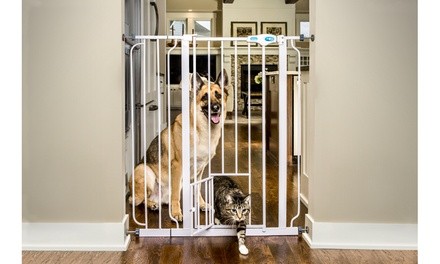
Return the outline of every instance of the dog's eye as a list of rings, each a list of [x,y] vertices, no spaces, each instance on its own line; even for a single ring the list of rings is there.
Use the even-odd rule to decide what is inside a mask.
[[[207,100],[208,98],[208,94],[207,93],[203,95],[202,100]]]
[[[215,92],[215,96],[217,99],[221,99],[222,97],[222,95],[220,93],[216,92]]]

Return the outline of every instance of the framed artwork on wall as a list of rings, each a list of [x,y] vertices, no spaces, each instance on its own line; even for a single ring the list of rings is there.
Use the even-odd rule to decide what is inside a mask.
[[[257,33],[257,22],[231,22],[231,37],[245,37],[258,34]],[[237,46],[247,46],[247,42],[243,41],[237,41]],[[258,44],[256,43],[251,43],[251,46],[255,46]],[[231,41],[231,46],[234,46],[234,41]]]
[[[286,36],[287,34],[287,22],[261,22],[261,34],[283,35]]]

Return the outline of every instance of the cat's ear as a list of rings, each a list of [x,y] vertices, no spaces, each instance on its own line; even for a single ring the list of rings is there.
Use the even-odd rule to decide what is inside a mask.
[[[250,202],[251,195],[250,194],[246,196],[245,196],[243,200],[245,204],[246,203],[249,204]]]

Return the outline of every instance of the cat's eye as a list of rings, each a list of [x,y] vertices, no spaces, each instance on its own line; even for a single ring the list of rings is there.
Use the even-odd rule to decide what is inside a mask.
[[[247,209],[243,209],[243,212],[244,214],[248,213],[249,210]]]
[[[236,213],[236,209],[232,209],[230,210],[234,213]]]

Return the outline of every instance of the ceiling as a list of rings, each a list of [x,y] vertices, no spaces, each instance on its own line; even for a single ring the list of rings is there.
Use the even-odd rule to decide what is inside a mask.
[[[221,10],[222,6],[222,0],[184,0],[186,1],[178,0],[167,0],[167,12],[188,12],[190,9],[195,12],[212,12]],[[309,13],[309,0],[299,0],[296,4],[296,13]],[[234,0],[239,1],[241,0]]]

